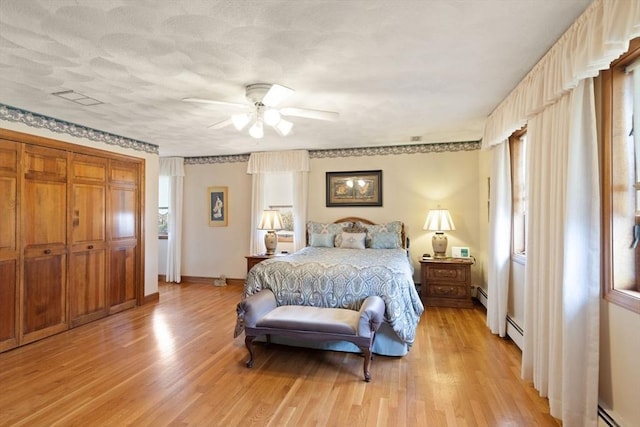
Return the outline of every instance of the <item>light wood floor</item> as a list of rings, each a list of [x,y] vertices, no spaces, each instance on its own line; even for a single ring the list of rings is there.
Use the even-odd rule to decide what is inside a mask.
[[[367,383],[362,380],[362,360],[359,355],[279,346],[257,345],[255,366],[250,370],[244,366],[247,354],[242,337],[232,339],[235,322],[235,307],[242,291],[237,285],[220,288],[202,284],[160,284],[160,303],[136,308],[0,355],[0,425],[51,426],[119,426],[124,425],[147,426],[180,425],[213,426],[257,425],[380,426],[559,426],[559,422],[548,414],[548,403],[528,384],[519,379],[520,351],[511,341],[492,336],[486,327],[484,310],[479,306],[474,309],[427,308],[420,322],[416,342],[408,355],[401,358],[376,356],[371,367],[372,381]]]

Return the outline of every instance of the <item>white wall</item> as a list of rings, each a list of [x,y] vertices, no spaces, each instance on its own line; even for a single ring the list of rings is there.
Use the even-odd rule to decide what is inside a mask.
[[[478,262],[477,268],[480,272],[481,276],[477,284],[487,292],[487,280],[488,268],[487,263],[489,235],[489,218],[490,212],[489,199],[490,195],[489,188],[489,180],[491,173],[491,151],[480,151],[478,159],[478,174],[477,179],[479,184],[478,193],[478,205],[479,219],[478,223],[479,243],[476,255]]]
[[[600,332],[600,349],[599,396],[600,404],[615,421],[621,426],[640,426],[640,400],[638,389],[640,382],[640,365],[639,361],[640,349],[640,315],[624,308],[608,302],[603,299],[601,303]]]
[[[139,158],[145,159],[145,205],[146,211],[144,217],[144,251],[143,255],[145,272],[144,277],[144,294],[149,295],[158,292],[158,266],[157,262],[158,256],[157,216],[158,194],[159,159],[158,155],[110,145],[64,134],[52,132],[46,129],[29,127],[25,124],[0,120],[0,127],[7,129],[57,140],[78,145],[94,148]]]
[[[245,256],[249,254],[251,207],[251,175],[246,174],[247,163],[242,162],[196,165],[185,165],[184,190],[182,276],[209,277],[218,277],[222,275],[232,278],[244,278],[246,274],[246,261]],[[227,210],[228,220],[228,227],[208,227],[208,195],[207,188],[211,186],[228,186]]]

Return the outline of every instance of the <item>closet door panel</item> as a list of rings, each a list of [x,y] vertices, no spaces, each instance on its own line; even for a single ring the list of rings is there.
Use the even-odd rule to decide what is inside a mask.
[[[19,250],[18,246],[19,238],[18,234],[19,226],[18,220],[19,194],[18,176],[20,165],[20,145],[12,141],[0,140],[0,351],[12,348],[18,345],[17,315],[18,311]]]
[[[91,248],[74,250],[71,255],[69,272],[70,280],[69,291],[70,319],[72,327],[92,321],[107,315],[106,286],[106,248],[103,247],[99,249]]]
[[[137,199],[137,190],[128,188],[112,188],[111,193],[111,240],[136,239]]]
[[[110,313],[116,312],[135,306],[136,300],[136,289],[135,246],[121,246],[111,248],[110,253],[110,283],[109,287],[110,307]]]
[[[26,257],[24,263],[23,296],[23,312],[22,327],[23,343],[33,341],[67,329],[66,304],[67,297],[66,292],[66,255],[64,249],[58,253],[54,251],[43,256]]]
[[[108,202],[109,246],[109,292],[110,314],[136,305],[139,261],[138,247],[140,206],[138,188],[139,176],[139,165],[134,162],[111,161],[109,172],[109,198]]]
[[[23,273],[21,289],[22,312],[21,317],[21,329],[22,343],[33,341],[61,331],[68,328],[67,309],[67,152],[60,150],[35,146],[25,145],[23,158],[24,168],[24,178],[21,209],[22,224],[23,260]]]
[[[17,313],[17,273],[18,271],[16,259],[0,259],[0,351],[15,347],[17,343],[16,317]]]
[[[66,193],[67,189],[66,183],[54,182],[45,182],[34,180],[26,180],[24,187],[24,206],[29,208],[23,209],[24,239],[25,248],[42,245],[66,245]]]
[[[73,154],[71,160],[70,194],[71,200],[70,216],[71,242],[71,252],[69,266],[69,291],[70,321],[72,327],[92,321],[107,315],[107,270],[106,219],[106,184],[107,162],[105,158],[86,155]]]

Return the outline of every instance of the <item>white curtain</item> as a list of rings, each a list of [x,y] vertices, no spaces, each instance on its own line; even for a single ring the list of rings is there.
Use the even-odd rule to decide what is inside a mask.
[[[247,173],[252,175],[252,204],[250,250],[254,253],[261,253],[265,250],[263,240],[260,233],[257,229],[264,206],[264,174],[287,172],[292,173],[293,189],[294,235],[294,251],[305,246],[305,227],[307,219],[308,182],[309,162],[308,150],[293,150],[292,151],[251,153],[247,168]]]
[[[490,192],[490,205],[488,280],[487,325],[493,333],[502,337],[506,336],[506,323],[511,256],[511,237],[512,231],[511,212],[512,208],[511,185],[511,170],[509,144],[505,142],[492,148],[491,153],[492,157]]]
[[[562,419],[564,426],[597,426],[599,334],[600,245],[599,208],[600,204],[593,83],[591,79],[585,79],[570,93],[529,120],[527,131],[528,185],[528,228],[527,259],[525,271],[525,308],[522,371],[523,378],[531,380],[542,396],[548,396],[551,416]]]
[[[593,84],[592,79],[586,79],[572,93],[572,112],[569,140],[569,155],[567,169],[567,193],[565,213],[565,237],[563,291],[563,333],[567,339],[564,347],[563,370],[563,404],[562,418],[566,426],[578,426],[596,425],[598,397],[599,345],[600,264],[592,260],[600,260],[600,204],[597,138]]]
[[[297,251],[306,246],[306,226],[307,216],[308,194],[308,172],[292,172],[294,188],[293,195],[294,227],[294,251]]]
[[[170,176],[169,187],[169,203],[168,226],[168,242],[166,266],[166,281],[180,283],[181,279],[181,258],[182,236],[183,193],[184,163],[184,158],[160,158],[159,169],[159,176]]]
[[[595,0],[515,88],[490,115],[485,126],[483,141],[484,148],[501,143],[515,131],[523,126],[531,115],[538,113],[577,86],[582,79],[596,76],[600,70],[609,68],[609,64],[628,49],[630,40],[640,35],[640,0]]]

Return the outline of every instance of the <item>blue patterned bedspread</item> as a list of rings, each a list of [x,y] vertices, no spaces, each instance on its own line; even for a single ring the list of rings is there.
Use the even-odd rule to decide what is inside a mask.
[[[263,289],[269,289],[274,292],[278,305],[301,305],[325,307],[337,307],[358,310],[366,297],[370,295],[377,295],[384,299],[386,306],[385,319],[400,338],[410,345],[414,341],[416,328],[423,310],[423,306],[414,285],[411,268],[404,249],[346,249],[338,248],[306,247],[294,254],[270,258],[256,265],[249,271],[245,285],[245,295],[251,295]]]

